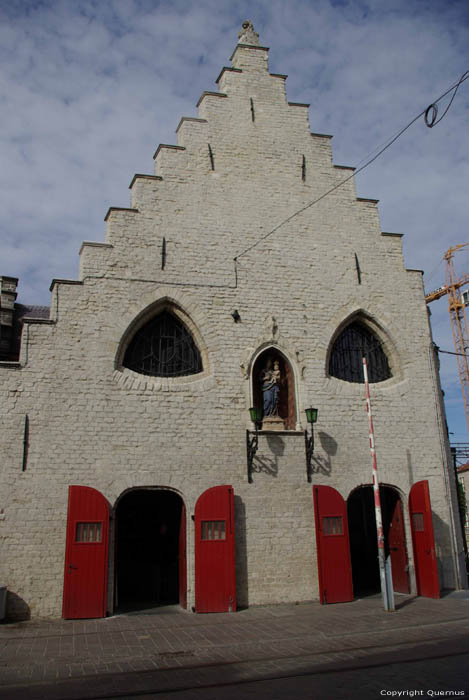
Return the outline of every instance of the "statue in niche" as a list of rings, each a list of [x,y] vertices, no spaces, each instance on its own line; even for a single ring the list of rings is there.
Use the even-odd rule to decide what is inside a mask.
[[[269,357],[266,362],[266,367],[260,372],[260,380],[262,388],[263,398],[263,413],[264,417],[278,417],[278,409],[281,375],[279,361],[277,360],[272,361],[272,358]]]

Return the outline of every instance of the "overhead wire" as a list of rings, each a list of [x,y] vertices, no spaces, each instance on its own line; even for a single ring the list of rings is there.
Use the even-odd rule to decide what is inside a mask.
[[[428,283],[435,275],[438,270],[444,259],[445,258],[441,258],[429,274],[424,273],[425,277],[425,282]]]
[[[367,160],[362,166],[358,168],[350,175],[314,200],[298,210],[282,221],[271,230],[257,239],[257,240],[234,257],[235,262],[254,248],[261,242],[269,237],[287,223],[297,216],[318,203],[327,196],[342,186],[374,162],[381,155],[420,118],[424,115],[425,123],[430,129],[442,120],[448,111],[461,84],[469,78],[469,71],[465,71],[457,82],[448,89],[393,136],[388,139],[383,147],[379,149],[377,153]],[[438,112],[437,104],[452,91],[454,91],[453,95],[445,111],[440,119],[436,120],[437,110]],[[433,117],[433,110],[436,112]]]
[[[298,210],[282,221],[271,230],[259,238],[253,243],[235,256],[233,259],[234,263],[234,284],[223,284],[176,282],[165,281],[164,283],[171,286],[189,287],[226,288],[237,289],[238,285],[238,262],[239,258],[245,255],[254,248],[261,242],[272,235],[283,226],[303,212],[310,208],[341,187],[358,174],[370,165],[381,155],[406,131],[423,115],[430,114],[429,110],[434,106],[437,112],[436,104],[453,90],[455,90],[450,102],[442,116],[437,120],[432,118],[425,122],[427,126],[432,127],[441,121],[446,114],[452,103],[459,87],[462,83],[469,78],[469,71],[466,71],[461,77],[458,82],[449,88],[428,107],[421,112],[404,127],[386,141],[382,147],[376,147],[380,150],[375,154],[376,148],[368,155],[375,153],[371,158],[367,156],[358,163],[366,161],[363,165],[354,170],[351,174],[318,197]],[[142,279],[137,281],[152,283],[159,283],[159,280],[149,279]],[[104,276],[92,275],[88,275],[89,278],[99,279]]]
[[[437,347],[437,352],[446,354],[455,355],[467,358],[469,356],[463,353],[459,353],[450,351],[441,350],[441,349]]]
[[[441,117],[437,120],[438,109],[437,102],[445,96],[450,92],[452,88],[444,95],[439,98],[436,102],[429,105],[425,111],[424,118],[425,123],[427,127],[432,128],[442,120],[450,108],[453,101],[455,97],[461,83],[469,77],[469,71],[466,71],[461,77],[458,82],[454,88],[454,92],[449,103]]]

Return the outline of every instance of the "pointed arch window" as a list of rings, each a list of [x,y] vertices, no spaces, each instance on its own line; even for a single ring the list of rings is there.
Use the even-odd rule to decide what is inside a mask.
[[[383,349],[381,341],[368,326],[356,320],[347,326],[339,335],[333,345],[329,361],[329,374],[339,379],[350,382],[364,383],[363,370],[363,355],[367,359],[369,379],[370,383],[380,382],[390,378],[392,374],[388,359]]]
[[[170,312],[164,310],[148,322],[136,332],[127,349],[124,356],[123,365],[129,369],[142,374],[161,377],[179,377],[199,373],[203,371],[201,354],[185,324]]]

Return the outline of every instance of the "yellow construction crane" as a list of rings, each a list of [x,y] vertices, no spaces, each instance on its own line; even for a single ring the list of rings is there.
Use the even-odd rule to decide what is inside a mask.
[[[442,258],[446,261],[446,284],[427,294],[425,298],[427,304],[446,295],[448,296],[450,318],[461,386],[462,390],[467,425],[469,430],[469,359],[467,353],[469,349],[469,336],[465,308],[469,301],[461,292],[461,288],[469,282],[469,274],[463,274],[457,278],[454,267],[453,261],[454,253],[469,245],[469,241],[449,248]]]

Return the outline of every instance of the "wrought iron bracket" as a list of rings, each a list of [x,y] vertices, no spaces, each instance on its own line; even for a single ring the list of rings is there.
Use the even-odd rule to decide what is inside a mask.
[[[305,441],[306,463],[306,468],[307,480],[310,484],[312,480],[312,468],[311,463],[314,452],[314,429],[312,424],[311,427],[311,436],[308,436],[307,430],[305,430]]]
[[[27,468],[28,457],[29,443],[29,418],[28,414],[25,414],[24,421],[23,449],[22,469],[23,473]]]
[[[246,430],[247,461],[248,482],[251,483],[253,482],[252,476],[253,466],[253,460],[256,453],[258,449],[258,427],[256,424],[256,428],[255,432],[250,431]]]

